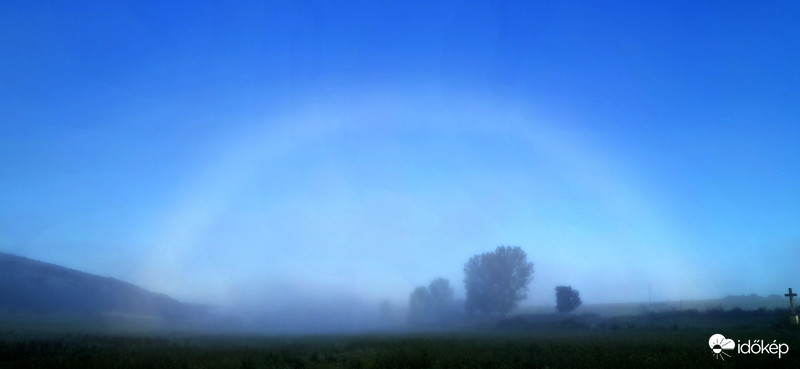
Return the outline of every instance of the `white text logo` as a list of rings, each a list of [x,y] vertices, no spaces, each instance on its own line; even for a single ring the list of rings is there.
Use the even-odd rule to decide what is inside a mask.
[[[709,347],[711,348],[713,356],[724,361],[725,356],[729,357],[732,356],[723,351],[736,349],[735,353],[742,354],[777,354],[779,359],[790,350],[787,343],[778,343],[776,339],[770,343],[760,339],[752,340],[748,340],[744,343],[737,339],[736,343],[731,339],[726,338],[720,334],[714,334],[709,339]]]

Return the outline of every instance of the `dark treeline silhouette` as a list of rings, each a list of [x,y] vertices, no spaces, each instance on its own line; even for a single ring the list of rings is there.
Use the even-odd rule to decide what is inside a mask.
[[[495,250],[472,256],[464,265],[464,285],[466,292],[466,301],[454,301],[453,291],[448,280],[441,278],[435,279],[427,286],[420,286],[411,292],[409,299],[408,324],[419,326],[451,326],[457,324],[493,324],[505,318],[519,303],[527,297],[528,286],[533,278],[533,263],[528,261],[526,252],[520,246],[498,246]],[[578,291],[569,286],[556,286],[556,300],[558,312],[568,313],[582,304]]]
[[[714,328],[734,326],[739,327],[765,327],[780,328],[789,326],[787,310],[783,308],[746,310],[735,307],[731,309],[712,308],[704,310],[693,309],[681,310],[650,311],[639,314],[604,317],[595,313],[571,314],[554,313],[550,314],[520,314],[498,322],[496,326],[502,329],[519,330],[542,329],[552,329],[621,330],[673,330],[702,327]]]

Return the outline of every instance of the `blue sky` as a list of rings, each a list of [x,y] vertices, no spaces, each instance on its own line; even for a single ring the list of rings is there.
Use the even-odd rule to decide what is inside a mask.
[[[651,285],[654,299],[705,298],[730,294],[779,293],[798,280],[794,258],[800,248],[800,106],[800,31],[795,24],[800,7],[795,1],[753,2],[437,2],[89,2],[77,3],[9,1],[0,8],[0,250],[136,283],[186,300],[222,303],[257,294],[278,301],[290,290],[302,294],[351,294],[360,298],[404,301],[412,289],[442,275],[450,279],[461,295],[462,266],[469,257],[502,244],[521,245],[536,266],[528,304],[553,304],[553,286],[568,283],[579,289],[585,302],[643,301]]]

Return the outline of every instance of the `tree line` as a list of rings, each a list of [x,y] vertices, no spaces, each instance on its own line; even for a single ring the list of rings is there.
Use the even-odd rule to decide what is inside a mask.
[[[519,302],[527,298],[528,285],[533,280],[534,264],[528,261],[526,253],[518,246],[498,246],[494,251],[486,252],[471,257],[464,265],[464,284],[467,298],[462,302],[455,301],[453,289],[448,279],[436,278],[426,286],[419,286],[412,291],[409,298],[409,322],[413,324],[442,325],[457,322],[465,313],[467,318],[479,316],[504,316],[517,307]],[[570,286],[557,286],[555,290],[556,294],[556,308],[558,312],[565,313],[573,310],[581,304],[579,292]]]

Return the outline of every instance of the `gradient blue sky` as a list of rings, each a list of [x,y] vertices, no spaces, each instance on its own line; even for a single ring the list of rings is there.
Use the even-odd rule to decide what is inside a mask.
[[[0,14],[0,250],[125,280],[189,301],[223,303],[254,297],[276,302],[293,296],[339,294],[404,302],[413,288],[440,276],[449,278],[462,296],[462,265],[471,256],[502,244],[521,245],[536,266],[528,304],[552,304],[555,284],[569,284],[579,289],[585,302],[644,301],[651,285],[654,300],[780,293],[798,280],[800,197],[800,3],[795,1],[543,2],[341,2],[319,1],[211,2],[73,2],[3,1]]]

